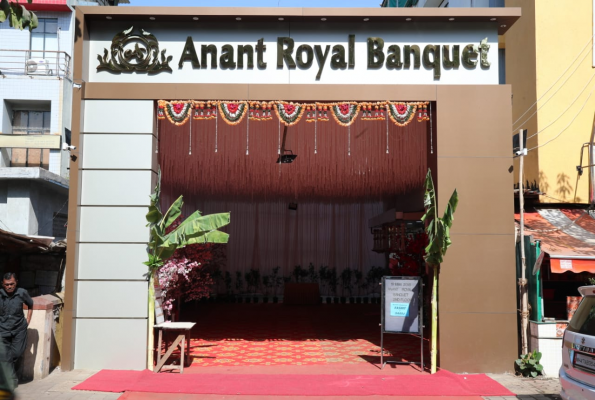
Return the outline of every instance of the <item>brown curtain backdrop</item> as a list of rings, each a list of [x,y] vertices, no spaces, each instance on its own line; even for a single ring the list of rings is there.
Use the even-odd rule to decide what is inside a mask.
[[[419,203],[419,210],[423,209],[423,182],[427,168],[429,124],[415,120],[405,127],[399,127],[388,121],[388,155],[387,153],[387,121],[362,121],[359,116],[350,128],[340,126],[334,121],[310,123],[303,118],[297,125],[288,128],[285,146],[298,156],[292,164],[277,164],[278,150],[283,138],[284,127],[274,115],[272,121],[248,121],[247,117],[237,126],[227,125],[219,115],[218,120],[194,120],[178,127],[165,120],[159,121],[159,161],[162,172],[162,204],[165,209],[182,193],[185,199],[184,216],[197,209],[205,213],[231,211],[231,224],[226,230],[230,233],[225,270],[247,272],[251,267],[266,273],[278,265],[287,277],[297,264],[305,268],[312,262],[317,268],[323,265],[337,268],[338,272],[347,267],[365,272],[372,266],[385,266],[385,255],[372,252],[373,238],[368,225],[369,219],[406,201]],[[289,210],[289,203],[297,203],[297,210]]]

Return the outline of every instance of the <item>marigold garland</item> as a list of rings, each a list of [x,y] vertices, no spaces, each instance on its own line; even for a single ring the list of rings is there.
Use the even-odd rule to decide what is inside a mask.
[[[328,114],[331,104],[325,103],[316,103],[317,115],[318,121],[324,122],[328,122],[330,120]]]
[[[287,102],[279,101],[275,103],[275,111],[278,117],[284,125],[288,126],[292,126],[298,123],[303,115],[307,104],[303,104]]]
[[[193,105],[194,106],[193,113],[193,120],[208,120],[216,118],[217,108],[217,101],[195,101]]]
[[[170,122],[177,126],[184,125],[188,120],[190,118],[193,101],[183,101],[179,100],[169,101],[159,100],[158,104],[160,109],[162,109],[164,114]],[[158,119],[159,117],[159,112],[158,113]]]
[[[243,119],[247,113],[248,107],[248,103],[245,101],[239,101],[231,102],[219,101],[218,104],[219,111],[222,118],[228,125],[236,125],[240,123]]]
[[[418,122],[428,121],[430,119],[428,115],[428,106],[429,102],[422,102],[418,103]]]
[[[344,102],[342,103],[334,103],[330,104],[331,108],[332,114],[337,123],[345,127],[350,126],[355,120],[359,112],[360,107],[360,103],[352,102]]]
[[[346,127],[352,125],[361,110],[361,119],[365,121],[385,120],[388,116],[394,124],[402,127],[408,125],[416,116],[418,122],[429,121],[428,108],[430,102],[347,102],[325,103],[298,103],[282,101],[271,102],[261,101],[226,101],[158,100],[157,119],[167,119],[172,123],[178,126],[184,125],[191,117],[195,120],[204,120],[215,119],[218,111],[226,123],[230,125],[238,125],[248,113],[249,120],[255,121],[271,121],[273,109],[282,123],[287,126],[292,126],[298,123],[305,114],[307,122],[326,122],[330,120],[329,113],[331,113],[338,124]]]
[[[360,103],[360,109],[362,112],[362,120],[368,121],[381,120],[386,120],[386,102],[376,102],[374,103]]]
[[[305,110],[306,122],[316,122],[317,114],[316,108],[316,104],[307,104]]]
[[[412,121],[415,116],[415,112],[418,106],[418,103],[392,102],[387,102],[388,113],[390,118],[392,122],[399,126],[403,127],[407,125]]]
[[[272,120],[272,114],[273,102],[268,102],[250,101],[249,104],[249,119],[257,121],[267,121]]]

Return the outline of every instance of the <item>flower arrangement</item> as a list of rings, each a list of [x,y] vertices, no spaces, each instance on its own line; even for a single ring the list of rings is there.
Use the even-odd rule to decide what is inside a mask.
[[[213,273],[216,266],[221,264],[225,255],[221,245],[209,243],[205,244],[193,244],[176,250],[172,257],[168,258],[157,271],[157,278],[165,299],[162,308],[171,315],[176,301],[191,301],[209,297],[214,285]],[[181,216],[168,227],[167,233],[178,227],[183,220]]]
[[[427,236],[424,232],[415,234],[411,233],[403,236],[400,234],[393,234],[391,240],[391,252],[389,255],[389,265],[392,275],[399,276],[419,276],[421,271],[421,267],[423,263],[423,257],[427,243]]]
[[[218,103],[219,109],[220,114],[225,122],[229,125],[236,125],[240,123],[246,115],[248,108],[248,103],[244,101],[228,102],[222,101]]]
[[[177,126],[184,125],[188,120],[190,118],[191,110],[193,107],[193,101],[184,101],[178,100],[167,102],[169,101],[159,100],[158,105],[158,118],[163,119],[163,115],[172,123]]]
[[[355,102],[345,102],[343,103],[332,103],[331,108],[332,114],[337,123],[342,126],[346,127],[352,124],[359,112],[360,104]]]
[[[275,105],[275,111],[278,117],[284,125],[288,126],[292,126],[298,123],[303,115],[307,105],[303,104],[279,101]]]

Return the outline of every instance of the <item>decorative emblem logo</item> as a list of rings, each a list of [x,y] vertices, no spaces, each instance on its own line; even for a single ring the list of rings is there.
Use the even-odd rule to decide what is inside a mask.
[[[108,71],[116,73],[129,72],[146,72],[151,75],[166,71],[173,72],[168,63],[172,60],[172,56],[165,56],[165,48],[160,53],[158,41],[154,35],[141,29],[141,34],[132,34],[134,26],[115,35],[112,41],[111,50],[111,59],[108,59],[108,50],[104,48],[104,56],[98,55],[99,64],[96,71]],[[128,44],[134,44],[134,48],[125,49]]]
[[[583,337],[581,340],[581,344],[583,344],[584,346],[585,342],[585,338]]]

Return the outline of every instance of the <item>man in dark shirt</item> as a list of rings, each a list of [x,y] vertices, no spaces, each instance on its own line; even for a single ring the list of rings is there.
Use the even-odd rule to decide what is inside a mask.
[[[22,288],[17,288],[17,281],[14,273],[7,273],[3,275],[2,287],[0,290],[0,339],[4,347],[4,352],[0,354],[1,362],[5,363],[11,372],[16,387],[18,384],[18,379],[15,366],[19,359],[24,353],[27,341],[27,328],[31,320],[33,308],[33,301],[26,290]],[[25,319],[23,309],[23,305],[28,306],[26,321]]]

